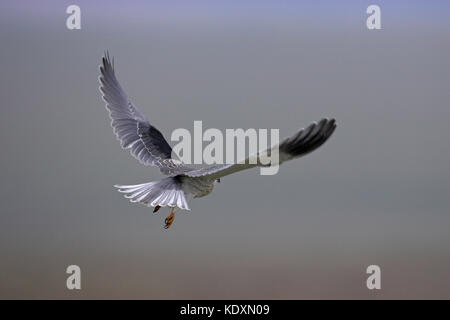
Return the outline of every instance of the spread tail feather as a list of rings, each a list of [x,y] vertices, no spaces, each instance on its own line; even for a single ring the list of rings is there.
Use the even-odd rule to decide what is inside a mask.
[[[119,192],[123,193],[132,203],[137,202],[145,205],[154,207],[158,206],[163,207],[167,206],[172,207],[177,207],[186,210],[190,210],[184,192],[181,187],[181,183],[174,176],[160,180],[136,185],[115,185]]]

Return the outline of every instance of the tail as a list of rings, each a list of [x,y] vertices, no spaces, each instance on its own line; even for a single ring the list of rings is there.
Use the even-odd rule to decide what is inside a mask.
[[[164,179],[136,185],[115,185],[119,192],[124,193],[126,198],[130,199],[133,203],[137,202],[145,205],[154,207],[159,206],[163,207],[167,206],[172,207],[177,207],[186,210],[190,210],[184,192],[181,187],[181,182],[175,177],[169,177]]]

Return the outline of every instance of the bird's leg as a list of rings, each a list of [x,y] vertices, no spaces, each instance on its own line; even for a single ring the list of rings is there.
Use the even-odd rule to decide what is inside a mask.
[[[175,208],[172,208],[171,213],[167,216],[165,220],[165,224],[164,228],[167,229],[171,226],[174,220],[175,214]]]
[[[154,208],[153,213],[155,213],[162,207],[158,205]]]

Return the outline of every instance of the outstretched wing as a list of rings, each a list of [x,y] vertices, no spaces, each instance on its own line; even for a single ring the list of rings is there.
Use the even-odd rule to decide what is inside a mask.
[[[280,144],[272,148],[272,153],[275,148],[278,148],[279,154],[279,164],[289,160],[303,156],[315,150],[325,143],[335,130],[336,126],[335,119],[330,119],[324,118],[317,123],[315,122],[311,123],[308,127],[302,129],[292,136],[283,140]],[[182,174],[191,177],[202,177],[209,178],[213,180],[243,170],[259,166],[259,164],[249,164],[249,158],[236,164],[215,165],[205,168],[190,171]]]
[[[123,149],[130,149],[131,154],[140,162],[145,165],[151,165],[159,167],[162,173],[169,175],[179,171],[180,164],[174,162],[171,157],[172,149],[163,136],[160,131],[150,124],[145,117],[132,103],[124,92],[116,78],[113,64],[107,52],[102,59],[102,64],[100,67],[101,74],[99,78],[101,92],[111,119],[111,125],[115,134]]]

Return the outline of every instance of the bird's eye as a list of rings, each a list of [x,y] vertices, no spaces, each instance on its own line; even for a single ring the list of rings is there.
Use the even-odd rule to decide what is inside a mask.
[[[219,183],[222,181],[219,179],[215,180]]]

